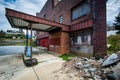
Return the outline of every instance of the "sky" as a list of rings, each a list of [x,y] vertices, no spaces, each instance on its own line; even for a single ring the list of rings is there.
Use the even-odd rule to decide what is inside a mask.
[[[46,2],[48,0],[0,0],[0,30],[5,30],[3,31],[10,30],[12,29],[13,30],[7,19],[5,16],[5,7],[8,8],[19,11],[33,15],[36,15],[36,12],[40,12],[40,11]],[[107,8],[107,18],[106,16],[107,20],[107,24],[112,25],[113,21],[114,23],[115,18],[118,14],[120,11],[120,0],[108,0],[106,10]]]
[[[40,11],[46,2],[48,0],[0,0],[0,30],[4,30],[4,31],[8,30],[12,30],[10,29],[15,30],[13,29],[12,28],[7,19],[5,16],[5,7],[8,8],[22,12],[33,15],[36,15],[37,12],[41,12]]]

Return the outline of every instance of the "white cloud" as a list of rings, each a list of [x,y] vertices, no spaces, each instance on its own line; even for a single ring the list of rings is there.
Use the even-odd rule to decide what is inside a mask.
[[[120,0],[108,0],[107,5],[107,21],[109,24],[114,22],[115,18],[118,14],[120,11]]]
[[[5,29],[3,30],[12,29],[8,21],[5,16],[5,7],[19,11],[33,15],[36,15],[36,12],[40,12],[40,11],[46,2],[48,0],[16,0],[16,2],[11,2],[13,3],[9,2],[5,2],[5,0],[0,0],[0,30],[1,30]]]
[[[0,0],[0,30],[3,29],[10,29],[11,27],[5,16],[5,7],[20,11],[26,13],[34,15],[36,15],[36,12],[40,12],[40,11],[44,5],[47,0],[15,0],[17,1],[12,3],[6,2],[4,1],[6,0]],[[107,5],[107,21],[109,24],[113,22],[114,22],[115,18],[116,15],[117,17],[118,13],[119,11],[120,13],[120,0],[108,0]]]

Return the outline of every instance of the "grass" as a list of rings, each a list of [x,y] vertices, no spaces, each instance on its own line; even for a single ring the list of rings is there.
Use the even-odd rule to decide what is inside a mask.
[[[107,50],[107,54],[109,54],[116,53],[114,51]]]
[[[68,61],[72,59],[74,57],[76,57],[76,55],[72,54],[62,54],[64,55],[60,55],[59,57],[66,61]]]
[[[14,39],[16,40],[10,39],[0,39],[0,46],[26,46],[26,44],[25,39]],[[34,47],[36,47],[36,44],[35,40],[33,40],[32,45]],[[29,40],[28,45],[30,45],[30,41]]]
[[[8,39],[3,39],[5,40],[0,40],[1,44],[0,42],[0,46],[24,46],[25,45],[24,40],[20,39],[22,40],[18,40]]]
[[[111,55],[111,53],[120,51],[120,34],[115,34],[117,35],[112,35],[107,38],[107,43],[110,44],[110,48],[109,46],[107,50],[109,51],[107,51],[109,55],[110,53]]]
[[[25,43],[23,42],[19,42],[11,44],[13,46],[25,46]]]

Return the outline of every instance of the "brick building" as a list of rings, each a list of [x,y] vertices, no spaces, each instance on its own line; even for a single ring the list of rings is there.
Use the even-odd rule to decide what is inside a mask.
[[[65,31],[58,28],[59,29],[54,29],[48,33],[46,34],[50,36],[44,37],[45,36],[41,36],[44,35],[44,33],[38,35],[39,37],[38,38],[39,42],[42,42],[42,40],[44,41],[44,39],[48,39],[47,43],[46,41],[42,44],[46,43],[49,45],[49,50],[55,52],[63,54],[66,53],[70,53],[70,52],[85,56],[102,56],[106,55],[106,0],[48,0],[42,9],[39,13],[36,13],[36,16],[50,20],[54,22],[57,22],[69,26],[69,31]]]
[[[6,8],[6,16],[12,27],[26,29],[26,30],[30,29],[32,33],[32,30],[37,30],[42,31],[44,32],[39,32],[41,33],[37,35],[37,42],[38,42],[40,46],[42,46],[46,47],[51,51],[63,54],[68,53],[76,53],[80,55],[90,57],[94,56],[99,57],[104,57],[102,56],[106,55],[106,0],[47,0],[47,1],[42,10],[34,16],[24,13],[13,10]]]

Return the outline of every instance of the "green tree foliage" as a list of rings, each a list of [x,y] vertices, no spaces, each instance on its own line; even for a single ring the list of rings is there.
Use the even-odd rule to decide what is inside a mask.
[[[108,37],[108,44],[112,45],[108,48],[108,52],[109,51],[115,52],[120,51],[120,34],[115,34],[117,35],[112,35]]]
[[[118,35],[120,33],[120,11],[118,15],[115,19],[115,23],[112,25],[114,25],[116,30],[119,30],[117,33]]]
[[[25,35],[23,34],[16,34],[15,37],[20,37],[21,39],[25,38]]]
[[[0,32],[0,38],[5,39],[3,38],[8,39],[12,39],[14,37],[18,38],[19,37],[21,38],[19,39],[24,39],[25,37],[25,35],[21,33],[22,34],[6,34],[2,29]]]
[[[5,38],[6,33],[2,30],[0,32],[0,38]]]

